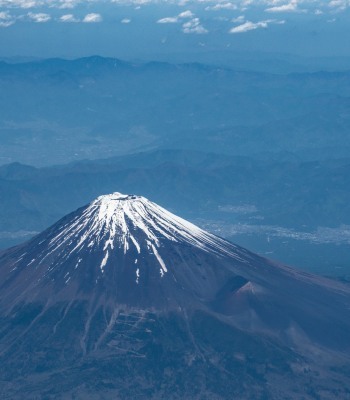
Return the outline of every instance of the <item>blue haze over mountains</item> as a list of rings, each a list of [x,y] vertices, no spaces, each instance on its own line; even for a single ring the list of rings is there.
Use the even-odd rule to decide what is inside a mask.
[[[350,400],[350,46],[350,1],[341,0],[0,0],[0,398],[14,400],[88,399],[275,400]]]
[[[305,63],[302,58],[279,55],[262,57],[258,55],[252,60],[238,52],[233,61],[211,65],[207,63],[143,62],[129,62],[96,56],[72,60],[52,59],[22,62],[7,59],[0,63],[0,195],[0,245],[4,247],[20,242],[45,228],[70,211],[90,201],[98,195],[115,191],[141,194],[208,229],[265,255],[320,273],[344,278],[348,276],[350,224],[349,218],[350,118],[349,108],[350,74],[344,67],[336,71],[334,61],[326,59]]]

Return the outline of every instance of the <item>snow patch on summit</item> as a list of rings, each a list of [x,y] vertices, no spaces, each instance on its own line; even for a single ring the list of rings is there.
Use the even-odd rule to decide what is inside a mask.
[[[70,223],[63,225],[50,241],[49,246],[50,254],[58,249],[62,251],[67,245],[68,251],[64,250],[66,258],[80,252],[84,249],[89,252],[101,251],[103,255],[100,265],[101,272],[103,273],[113,253],[121,248],[125,256],[130,252],[140,254],[144,252],[153,255],[160,268],[161,277],[169,271],[162,256],[162,247],[166,241],[189,244],[208,252],[229,255],[241,260],[239,256],[235,253],[232,245],[228,246],[227,242],[203,230],[189,222],[169,212],[163,208],[141,196],[126,195],[116,192],[108,195],[100,196],[81,211]]]

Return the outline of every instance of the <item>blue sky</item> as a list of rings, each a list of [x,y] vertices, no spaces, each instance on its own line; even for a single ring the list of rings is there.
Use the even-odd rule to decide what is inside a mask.
[[[350,48],[347,41],[350,36],[350,0],[333,0],[329,1],[313,0],[196,0],[183,0],[169,1],[147,0],[0,0],[0,45],[2,57],[23,56],[48,57],[76,57],[94,54],[132,59],[150,57],[162,54],[188,53],[218,51],[254,51],[287,53],[305,56],[350,56]]]

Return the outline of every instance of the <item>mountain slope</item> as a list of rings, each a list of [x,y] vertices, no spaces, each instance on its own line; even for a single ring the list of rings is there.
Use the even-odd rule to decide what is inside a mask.
[[[24,398],[107,398],[264,399],[331,398],[336,391],[341,398],[349,398],[347,372],[350,366],[350,290],[345,286],[275,264],[202,230],[142,197],[115,193],[98,198],[90,204],[67,216],[30,241],[0,254],[0,357],[1,395],[11,399]]]

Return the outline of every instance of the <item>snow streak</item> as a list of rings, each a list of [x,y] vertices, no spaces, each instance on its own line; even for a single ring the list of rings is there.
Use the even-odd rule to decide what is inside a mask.
[[[49,242],[49,254],[58,249],[62,250],[68,245],[69,250],[67,256],[74,255],[84,249],[90,252],[94,249],[101,249],[102,253],[100,268],[103,273],[113,252],[120,248],[125,255],[132,250],[138,253],[147,252],[153,254],[160,267],[160,275],[163,276],[169,271],[161,255],[164,241],[189,244],[208,252],[213,252],[219,255],[224,254],[239,258],[232,245],[228,246],[227,242],[203,230],[189,222],[169,212],[163,208],[141,196],[125,195],[117,192],[109,195],[100,196],[85,208],[69,223],[63,226],[55,236]]]

